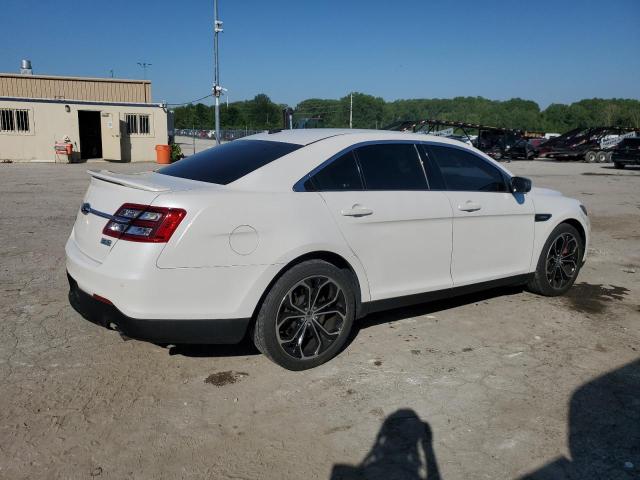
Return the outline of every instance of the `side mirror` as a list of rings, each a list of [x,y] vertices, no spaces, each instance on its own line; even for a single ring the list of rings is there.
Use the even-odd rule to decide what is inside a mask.
[[[530,179],[523,177],[519,177],[515,176],[510,179],[510,188],[513,193],[526,193],[531,191],[532,186],[532,182]]]

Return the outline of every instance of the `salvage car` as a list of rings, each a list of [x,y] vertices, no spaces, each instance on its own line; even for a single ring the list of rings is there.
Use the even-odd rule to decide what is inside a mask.
[[[615,168],[622,169],[627,165],[640,165],[640,138],[636,137],[631,138],[625,138],[612,149],[611,158]]]
[[[526,285],[531,291],[548,296],[563,295],[575,282],[588,250],[590,225],[585,207],[575,200],[548,189],[532,188],[530,180],[516,176],[483,153],[458,141],[427,135],[385,131],[316,129],[277,131],[259,134],[206,150],[155,171],[133,175],[90,170],[91,180],[65,248],[71,304],[88,319],[117,330],[128,336],[160,343],[237,343],[247,335],[268,358],[287,369],[300,370],[320,365],[341,352],[355,321],[369,313],[504,285]]]

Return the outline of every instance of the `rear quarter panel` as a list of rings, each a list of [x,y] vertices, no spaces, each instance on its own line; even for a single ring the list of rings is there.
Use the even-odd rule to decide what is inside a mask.
[[[228,267],[258,265],[285,265],[308,252],[327,251],[340,255],[351,264],[358,278],[363,301],[368,300],[369,292],[364,270],[346,243],[319,194],[311,192],[253,192],[226,190],[222,192],[180,192],[160,196],[155,202],[164,206],[184,208],[189,213],[157,259],[157,266],[162,269]],[[264,289],[272,279],[273,270],[269,269],[270,278],[261,278],[255,288]]]

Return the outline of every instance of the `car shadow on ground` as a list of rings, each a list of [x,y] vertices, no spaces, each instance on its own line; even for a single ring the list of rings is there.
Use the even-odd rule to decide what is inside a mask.
[[[240,343],[227,345],[223,344],[212,345],[202,344],[159,345],[163,347],[168,347],[168,351],[169,355],[180,355],[188,357],[226,357],[243,356],[260,355],[260,353],[251,340],[249,335],[246,335]]]
[[[378,325],[415,317],[427,315],[460,307],[465,305],[472,304],[500,297],[519,294],[524,291],[524,286],[509,286],[485,290],[475,293],[457,296],[449,298],[381,312],[372,313],[356,321],[354,324],[350,339],[347,343],[347,346],[356,338],[360,330],[366,329]]]
[[[640,165],[625,165],[625,168],[621,170],[636,171],[640,171]],[[603,166],[600,168],[605,169],[621,171],[618,169],[611,165],[606,165],[608,166]]]
[[[568,446],[571,458],[559,456],[540,468],[519,478],[519,480],[628,480],[640,478],[640,359],[592,380],[576,389],[570,398],[568,420]],[[442,480],[434,447],[434,433],[428,423],[424,421],[411,409],[405,408],[396,411],[385,419],[371,449],[359,465],[334,464],[329,480]],[[468,478],[477,478],[483,476],[481,471]]]
[[[355,321],[351,332],[347,341],[343,347],[342,351],[348,348],[361,330],[377,325],[429,314],[491,299],[497,297],[517,294],[523,292],[523,287],[517,286],[515,287],[504,287],[442,300],[395,309],[368,315]],[[168,347],[169,355],[181,355],[189,357],[224,357],[257,355],[261,354],[253,344],[249,330],[240,344],[228,345],[203,345],[191,344],[169,345],[161,344],[162,347]]]
[[[503,287],[472,294],[465,295],[444,300],[434,301],[409,307],[400,308],[368,315],[354,322],[354,325],[347,341],[343,347],[342,351],[348,348],[361,330],[377,325],[428,314],[486,300],[497,297],[521,293],[524,287]],[[162,347],[168,347],[169,355],[180,355],[190,357],[224,357],[257,355],[261,354],[253,344],[250,330],[238,345],[203,345],[191,344],[171,345],[161,344]]]

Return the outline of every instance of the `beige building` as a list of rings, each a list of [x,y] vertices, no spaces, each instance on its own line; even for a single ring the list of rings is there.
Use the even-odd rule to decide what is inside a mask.
[[[130,80],[107,78],[90,78],[30,75],[30,65],[23,62],[23,66],[29,66],[20,74],[0,74],[0,160],[67,162],[67,156],[56,152],[56,144],[70,143],[73,148],[72,161],[81,161],[89,159],[101,159],[119,161],[149,161],[155,159],[155,145],[168,143],[167,111],[165,106],[151,103],[151,82],[146,80]]]

